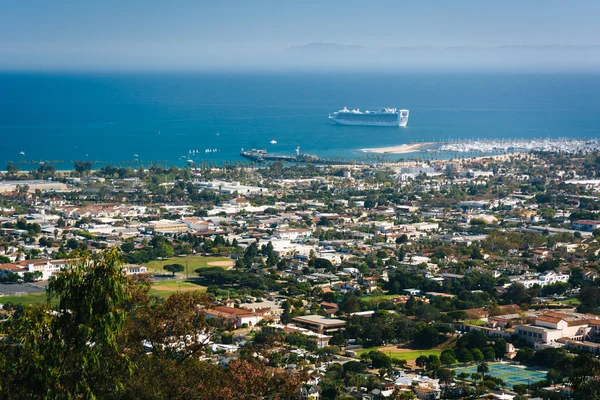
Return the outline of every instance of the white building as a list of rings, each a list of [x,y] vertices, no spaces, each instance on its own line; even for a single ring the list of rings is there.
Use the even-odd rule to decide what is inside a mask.
[[[535,285],[538,285],[542,287],[553,284],[561,282],[566,283],[569,281],[570,276],[566,274],[561,274],[551,271],[539,276],[535,279],[531,279],[519,281],[515,282],[521,284],[527,288],[531,288]]]
[[[556,344],[559,339],[567,339],[583,341],[592,330],[590,323],[590,319],[587,315],[579,314],[570,314],[554,312],[548,312],[544,314],[537,316],[534,324],[528,325],[519,325],[515,326],[515,333],[525,340],[532,344],[537,348]]]

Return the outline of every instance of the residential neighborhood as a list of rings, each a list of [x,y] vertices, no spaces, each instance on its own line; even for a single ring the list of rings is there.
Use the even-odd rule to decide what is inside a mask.
[[[197,307],[207,324],[202,331],[187,330],[185,337],[202,337],[201,360],[223,367],[249,357],[266,369],[299,378],[295,398],[314,399],[569,398],[579,366],[600,354],[600,204],[599,155],[587,154],[577,156],[531,152],[501,158],[481,157],[448,162],[433,159],[346,165],[231,164],[226,166],[123,168],[106,167],[85,171],[3,172],[0,199],[0,302],[5,322],[21,314],[26,305],[43,303],[56,278],[80,265],[91,267],[111,250],[120,256],[122,275],[132,281],[148,279],[148,301],[158,307],[174,295],[204,295]],[[150,352],[159,350],[150,337],[139,339]]]

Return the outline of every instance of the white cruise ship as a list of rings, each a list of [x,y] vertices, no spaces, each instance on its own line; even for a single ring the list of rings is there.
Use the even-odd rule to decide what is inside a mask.
[[[340,110],[329,115],[329,119],[339,124],[348,125],[377,126],[397,126],[404,127],[407,125],[409,114],[409,110],[392,108],[386,108],[376,111],[361,111],[358,109],[348,110],[345,106],[344,109]]]

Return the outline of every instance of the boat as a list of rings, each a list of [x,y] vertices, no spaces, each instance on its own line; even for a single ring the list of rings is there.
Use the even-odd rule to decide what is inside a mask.
[[[26,152],[23,151],[19,152],[19,155],[25,155],[25,153]]]
[[[364,111],[357,109],[348,110],[345,106],[343,109],[328,115],[329,119],[336,123],[344,125],[377,126],[395,126],[404,127],[407,125],[409,114],[409,110],[405,109],[385,108],[375,111],[368,110]]]
[[[273,144],[277,144],[277,141],[275,140],[271,140],[270,143]]]

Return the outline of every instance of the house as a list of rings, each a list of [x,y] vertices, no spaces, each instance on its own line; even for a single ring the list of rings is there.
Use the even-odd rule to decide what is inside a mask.
[[[320,398],[320,394],[318,386],[314,385],[306,385],[301,388],[301,399],[313,400],[317,400]]]
[[[570,276],[567,274],[563,274],[557,273],[553,271],[549,271],[542,275],[541,275],[534,279],[530,279],[517,281],[515,283],[521,284],[527,288],[531,288],[535,285],[539,285],[541,287],[554,284],[559,282],[566,283],[569,281]]]
[[[263,319],[263,316],[259,314],[246,309],[223,306],[218,306],[214,308],[206,310],[206,314],[207,318],[223,318],[231,321],[236,328],[241,328],[245,323],[249,327],[254,326]]]
[[[127,276],[128,275],[133,275],[149,273],[146,267],[140,265],[132,264],[128,264],[123,266],[123,269]]]
[[[600,221],[590,220],[577,220],[572,222],[572,227],[577,230],[590,232],[595,230],[596,229],[600,228]]]
[[[10,263],[5,263],[0,266],[0,274],[4,274],[15,273],[22,277],[25,272],[35,272],[37,271],[42,273],[42,279],[47,280],[54,274],[65,268],[69,267],[72,261],[65,260],[34,259],[36,260],[27,260]]]
[[[339,307],[337,304],[323,301],[323,302],[320,303],[321,308],[327,313],[331,315],[337,313],[339,309]]]
[[[419,386],[414,389],[417,399],[422,400],[432,400],[439,399],[441,394],[441,390],[437,389],[433,389],[428,387],[421,387]]]
[[[282,328],[285,333],[299,333],[305,336],[308,343],[313,344],[318,348],[322,348],[327,346],[332,336],[328,335],[319,334],[307,329],[291,325],[288,325]]]

